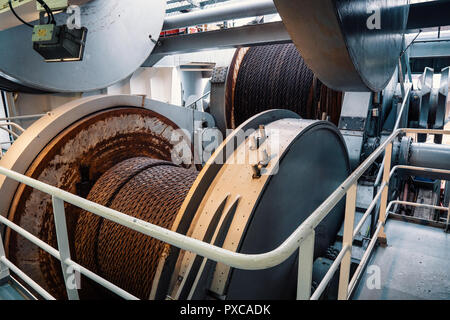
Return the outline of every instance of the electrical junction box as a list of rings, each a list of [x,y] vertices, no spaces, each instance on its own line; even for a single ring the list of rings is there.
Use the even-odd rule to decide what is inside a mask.
[[[38,52],[44,58],[46,62],[57,62],[78,61],[82,60],[85,47],[86,37],[88,29],[84,28],[78,29],[69,29],[66,25],[58,26],[51,24],[47,24],[45,25],[39,25],[34,27],[33,35],[32,38],[34,50]]]
[[[57,42],[58,41],[57,36],[58,27],[56,25],[52,24],[46,24],[44,25],[38,25],[34,26],[32,38],[33,43],[38,44],[53,44]]]

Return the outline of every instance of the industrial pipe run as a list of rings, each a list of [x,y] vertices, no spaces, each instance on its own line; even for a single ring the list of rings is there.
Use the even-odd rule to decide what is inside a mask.
[[[248,0],[246,1],[233,1],[218,7],[215,7],[203,10],[195,11],[181,15],[167,16],[164,22],[163,30],[167,30],[215,22],[236,19],[274,14],[277,14],[277,10],[272,0]]]
[[[448,145],[433,144],[423,143],[411,143],[409,138],[403,138],[402,144],[410,144],[404,150],[400,149],[400,164],[407,164],[412,166],[446,170],[450,170],[450,146]]]

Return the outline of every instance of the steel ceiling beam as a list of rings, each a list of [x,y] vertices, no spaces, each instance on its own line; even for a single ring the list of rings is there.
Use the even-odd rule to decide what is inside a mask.
[[[435,27],[444,26],[450,26],[450,1],[446,0],[440,0],[438,1],[432,1],[420,3],[411,4],[410,7],[407,29],[408,31],[412,32],[419,29]]]
[[[160,39],[156,49],[142,66],[145,67],[150,67],[154,65],[156,61],[167,55],[188,53],[207,50],[233,48],[249,46],[288,43],[292,42],[290,37],[285,28],[282,22],[273,22],[256,25],[251,25],[214,31],[174,36]]]
[[[410,55],[409,53],[410,58],[422,58],[445,57],[450,57],[450,37],[445,39],[438,39],[427,41],[420,41],[414,42],[411,46],[410,51]]]
[[[201,7],[201,8],[206,6],[229,1],[230,0],[212,0],[202,1],[198,2],[198,6],[196,6],[187,0],[185,1],[190,3],[186,5],[175,6],[166,10],[166,13],[171,13],[194,9],[197,7]],[[183,1],[168,1],[167,4],[173,4],[179,2],[185,2]]]

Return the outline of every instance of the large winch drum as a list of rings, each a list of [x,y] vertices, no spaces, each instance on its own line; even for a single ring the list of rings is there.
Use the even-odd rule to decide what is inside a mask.
[[[269,110],[250,118],[228,136],[198,173],[198,167],[188,163],[176,164],[172,161],[180,135],[177,128],[189,128],[188,132],[196,131],[188,125],[194,123],[195,111],[176,107],[179,113],[167,106],[138,97],[126,96],[105,96],[87,98],[61,107],[37,122],[21,136],[0,162],[2,166],[18,171],[36,179],[140,219],[235,252],[259,254],[276,249],[349,175],[349,161],[346,146],[337,128],[331,122],[306,120],[289,110]],[[239,299],[294,299],[296,290],[297,264],[296,253],[280,265],[269,270],[245,271],[231,268],[224,264],[211,261],[143,235],[66,203],[65,209],[72,259],[141,299],[208,299],[212,298]],[[8,218],[52,246],[57,247],[51,196],[3,178],[0,182],[0,191],[4,197],[2,212],[8,213]],[[66,294],[60,262],[8,228],[5,235],[5,247],[9,259],[57,298],[65,298]],[[342,223],[344,206],[342,201],[316,229],[315,257],[322,255],[333,242]],[[111,294],[83,276],[79,293],[82,299],[111,298]],[[215,123],[208,118],[208,127]],[[201,119],[208,116],[201,112]]]
[[[383,90],[391,78],[397,66],[399,57],[403,48],[403,37],[406,28],[409,9],[408,0],[273,0],[293,41],[301,53],[307,64],[324,84],[335,90],[342,91],[370,91],[379,92]]]
[[[0,41],[2,48],[0,52],[0,89],[8,91],[37,92],[84,92],[103,89],[125,79],[138,69],[148,57],[155,46],[160,34],[164,20],[166,4],[166,0],[93,0],[88,2],[75,0],[74,4],[80,4],[80,18],[82,26],[88,29],[84,55],[82,61],[55,63],[47,63],[33,48],[33,44],[31,40],[32,29],[25,25],[17,26],[0,32]],[[66,25],[69,15],[64,12],[55,13],[55,19],[58,25]]]
[[[211,83],[211,95],[209,110],[216,120],[217,127],[224,132],[228,129],[235,129],[250,118],[264,111],[275,109],[285,109],[293,111],[305,119],[328,119],[337,125],[339,121],[342,103],[342,93],[330,89],[321,82],[307,66],[301,54],[294,44],[276,44],[270,45],[241,48],[237,49],[231,63],[228,68],[215,68]]]

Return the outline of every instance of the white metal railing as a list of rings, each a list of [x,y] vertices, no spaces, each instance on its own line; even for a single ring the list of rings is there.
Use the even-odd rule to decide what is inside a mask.
[[[378,238],[385,238],[383,227],[386,220],[386,211],[393,203],[387,204],[389,180],[392,175],[400,166],[395,167],[391,173],[392,142],[401,134],[408,133],[449,134],[449,130],[397,129],[287,238],[277,249],[261,254],[243,254],[227,250],[169,230],[100,205],[13,171],[0,167],[0,174],[48,194],[52,196],[52,200],[58,246],[57,250],[4,217],[0,216],[0,222],[7,226],[62,262],[63,276],[67,280],[75,271],[68,273],[69,269],[75,270],[126,299],[137,299],[137,298],[71,260],[68,239],[64,206],[66,202],[92,213],[146,235],[157,239],[184,250],[187,250],[214,261],[223,263],[235,268],[247,270],[259,270],[271,268],[284,262],[299,249],[299,261],[297,299],[318,299],[340,265],[339,292],[338,299],[348,299],[373,248]],[[344,196],[346,196],[346,205],[344,225],[343,247],[337,258],[311,297],[312,270],[314,253],[315,229]],[[385,152],[383,180],[379,191],[355,229],[354,223],[356,204],[357,182],[364,172]],[[350,281],[350,269],[352,245],[355,236],[371,213],[380,199],[381,201],[380,213],[376,231],[368,247],[358,270]],[[10,269],[45,298],[54,298],[31,279],[24,274],[6,258],[0,238],[0,270]],[[66,291],[70,299],[78,299],[78,290],[69,288],[66,281]],[[402,102],[405,106],[407,94]]]
[[[339,299],[347,299],[355,285],[366,262],[378,238],[383,237],[383,227],[386,220],[386,213],[394,202],[387,204],[387,195],[390,177],[399,169],[422,170],[444,173],[450,173],[444,170],[398,166],[390,170],[393,140],[403,133],[450,134],[450,131],[440,130],[398,129],[343,182],[341,186],[337,189],[275,250],[262,254],[244,254],[233,252],[169,230],[100,205],[54,187],[7,169],[0,167],[0,174],[53,196],[53,209],[59,250],[55,249],[7,219],[0,216],[0,222],[9,227],[62,262],[63,272],[66,278],[70,276],[67,272],[69,266],[127,300],[137,298],[71,260],[65,219],[64,204],[66,202],[141,233],[155,238],[184,250],[190,251],[217,262],[221,262],[235,268],[250,270],[259,270],[266,269],[279,265],[292,255],[295,251],[299,250],[299,270],[297,299],[318,299],[340,264]],[[315,229],[327,215],[344,196],[347,196],[344,226],[343,248],[322,282],[311,297],[311,285]],[[362,175],[385,149],[385,168],[382,186],[360,222],[354,230],[357,182]],[[376,231],[357,271],[349,284],[351,250],[354,237],[381,197],[381,207],[379,219]],[[0,262],[12,270],[30,286],[46,298],[52,297],[42,288],[14,267],[2,252]],[[78,299],[78,294],[76,289],[66,289],[70,299]]]
[[[404,91],[402,104],[395,123],[392,131],[396,131],[400,126],[400,124],[404,116],[405,111],[407,108],[407,104],[412,88],[412,84],[408,84],[405,89],[405,87],[402,81],[402,91]],[[380,183],[382,177],[384,165],[385,163],[385,159],[383,159],[381,166],[375,181],[375,187],[378,187]],[[399,64],[399,68],[401,69],[401,61]]]
[[[20,136],[12,130],[8,128],[9,124],[0,124],[0,130],[6,131],[8,133],[14,137],[14,139],[16,139]]]
[[[413,203],[404,201],[400,201],[396,200],[397,201],[393,201],[392,200],[393,204],[397,204],[405,206],[421,207],[424,208],[432,209],[440,211],[445,211],[447,212],[447,216],[445,224],[445,231],[448,232],[450,225],[450,207],[445,207],[437,206],[426,204]],[[421,221],[425,221],[434,222],[430,220],[429,220],[417,219]]]
[[[36,114],[34,115],[16,116],[12,117],[0,118],[0,130],[7,132],[9,134],[10,140],[4,142],[0,142],[0,160],[4,154],[4,150],[3,146],[8,145],[12,145],[14,142],[25,130],[22,126],[14,121],[21,120],[29,120],[38,119],[46,114]],[[15,132],[13,128],[17,130]]]
[[[22,133],[26,130],[18,124],[14,122],[6,122],[4,123],[0,123],[0,126],[4,127],[8,127],[8,126],[16,128],[21,133]]]
[[[432,208],[434,209],[448,212],[447,219],[447,228],[450,221],[450,208],[441,207],[425,204],[414,203],[396,200],[392,200],[387,206],[385,210],[386,215],[385,216],[384,222],[379,220],[376,230],[357,268],[353,277],[350,282],[348,289],[348,299],[355,288],[358,281],[374,247],[377,239],[382,230],[389,215],[390,209],[394,204],[415,206],[416,207]],[[354,235],[355,236],[368,216],[367,213],[373,209],[378,201],[381,193],[388,188],[390,178],[399,170],[406,170],[418,172],[428,172],[440,174],[450,174],[450,170],[434,169],[433,168],[417,167],[405,165],[397,165],[392,168],[389,175],[389,179],[387,182],[383,182],[379,189],[378,193],[367,210],[365,214],[355,230]]]
[[[197,110],[198,111],[203,111],[201,112],[205,111],[203,110],[204,108],[202,100],[209,96],[211,94],[210,90],[209,92],[205,93],[196,100],[187,106],[186,107],[186,108],[191,109]],[[200,109],[198,103],[201,102],[202,102],[201,107]]]
[[[15,116],[3,118],[0,118],[0,121],[5,121],[22,120],[27,120],[38,119],[47,114],[49,113],[45,113],[43,114],[28,115],[20,116]]]

